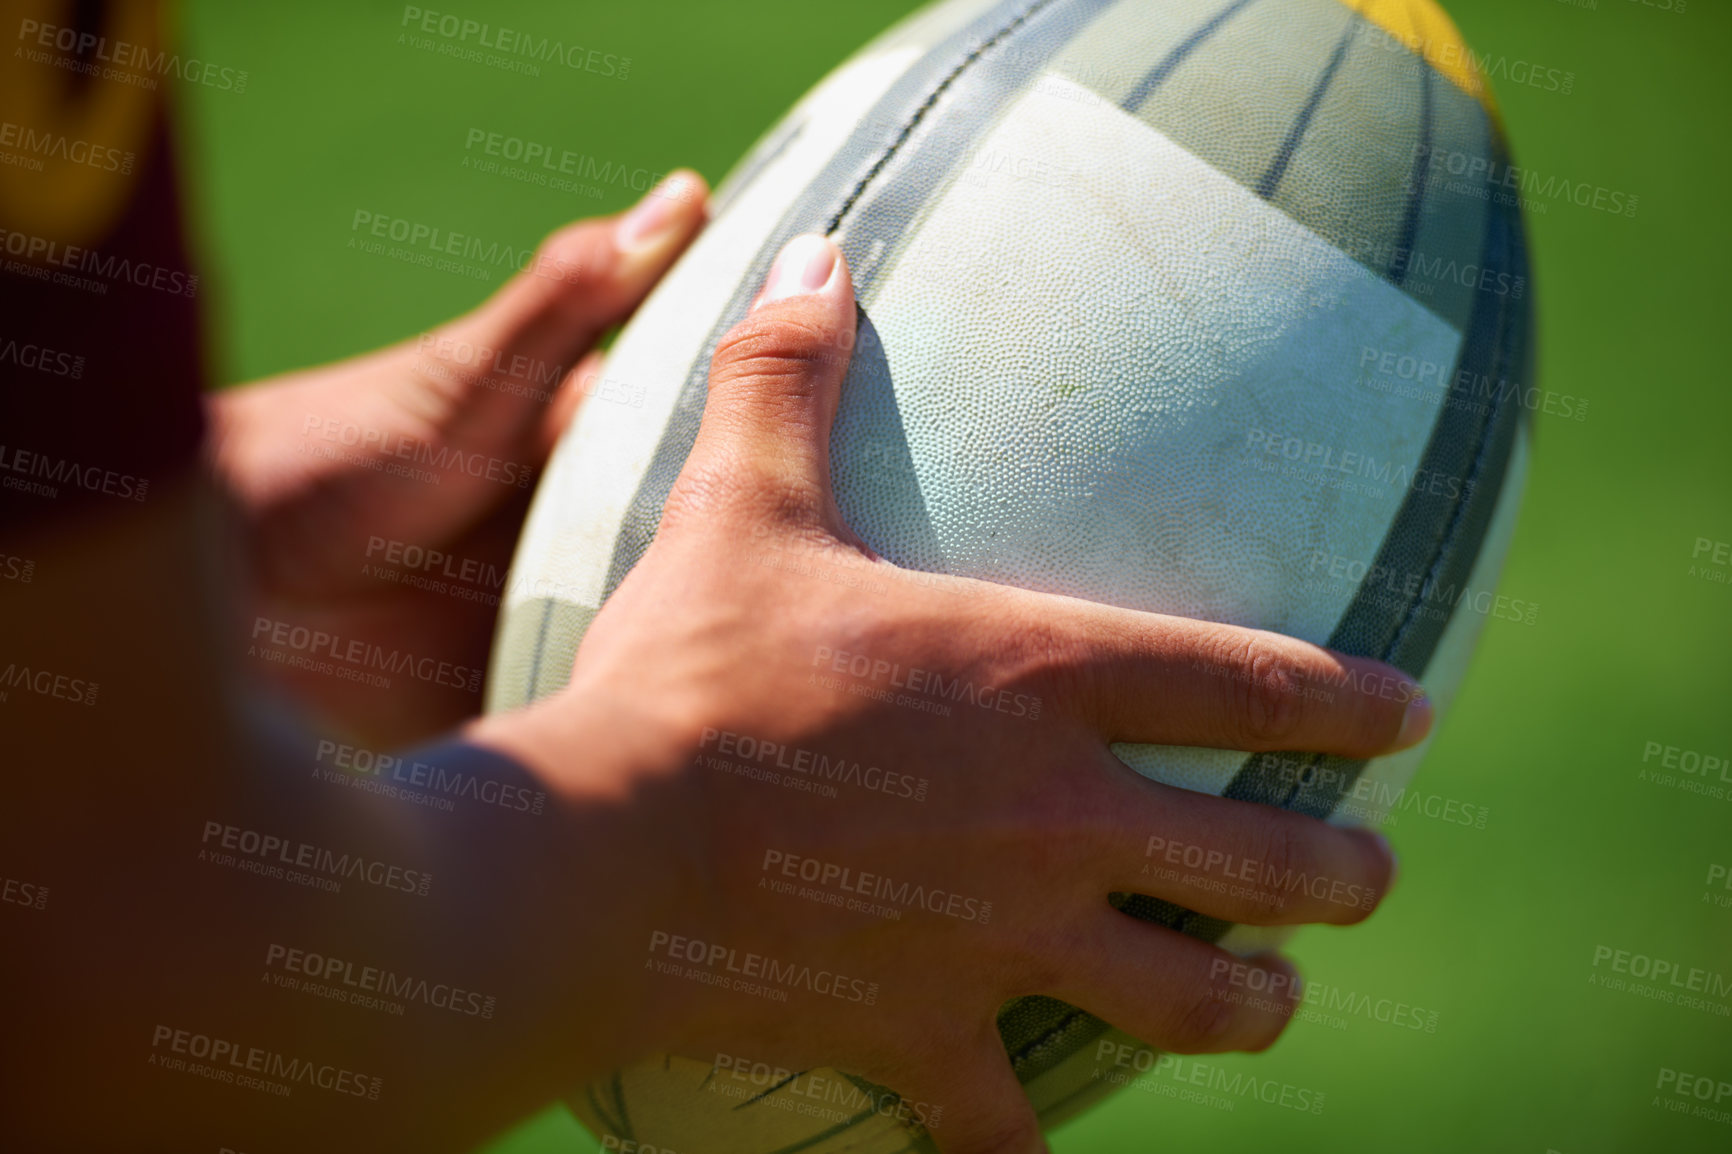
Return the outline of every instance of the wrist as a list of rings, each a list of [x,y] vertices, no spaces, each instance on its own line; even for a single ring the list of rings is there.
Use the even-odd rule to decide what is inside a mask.
[[[688,1015],[682,991],[670,990],[645,969],[648,944],[655,930],[689,929],[690,892],[702,876],[701,804],[678,773],[691,759],[669,727],[617,700],[569,688],[529,707],[479,719],[464,729],[462,742],[525,771],[548,796],[547,823],[532,846],[520,841],[509,850],[535,897],[506,933],[510,951],[543,958],[531,983],[545,1002],[548,1042],[563,1048],[558,1066],[583,1081],[668,1047]]]

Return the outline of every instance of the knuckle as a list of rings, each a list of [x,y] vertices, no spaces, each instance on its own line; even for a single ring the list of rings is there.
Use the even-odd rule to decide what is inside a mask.
[[[1167,1042],[1168,1048],[1184,1053],[1205,1053],[1221,1051],[1233,1025],[1236,1013],[1223,977],[1203,974],[1194,987],[1178,1002]]]
[[[810,522],[818,497],[810,484],[762,462],[747,459],[711,460],[688,466],[669,491],[657,529],[657,536],[694,534],[759,551],[785,552],[790,550],[823,548],[831,542],[825,533]]]
[[[557,229],[546,235],[538,245],[528,271],[536,274],[542,279],[553,279],[576,287],[579,293],[596,290],[609,280],[613,267],[613,250],[609,229],[601,222],[585,220]]]
[[[1009,597],[999,604],[988,604],[984,608],[995,632],[995,648],[1003,654],[996,677],[1002,685],[1053,695],[1060,703],[1077,703],[1096,691],[1090,683],[1087,645],[1061,624],[1028,608],[1020,598]]]
[[[1304,719],[1303,678],[1291,657],[1275,639],[1259,634],[1251,634],[1231,643],[1233,648],[1228,661],[1230,711],[1238,733],[1252,749],[1279,748],[1299,732]]]
[[[805,380],[835,364],[837,360],[837,339],[831,330],[812,320],[783,311],[775,314],[747,318],[722,337],[711,356],[711,386],[724,385],[751,379],[770,379],[794,382]]]
[[[1253,902],[1266,915],[1280,915],[1288,909],[1290,896],[1303,885],[1307,863],[1310,857],[1298,821],[1288,814],[1272,814],[1261,840],[1264,875]]]

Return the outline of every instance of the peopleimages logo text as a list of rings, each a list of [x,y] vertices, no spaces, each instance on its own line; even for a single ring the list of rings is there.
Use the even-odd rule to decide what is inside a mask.
[[[265,967],[320,982],[337,984],[363,994],[374,994],[404,1002],[415,1002],[463,1016],[492,1019],[498,999],[493,995],[394,971],[273,942],[266,950]]]
[[[24,18],[20,23],[17,39],[31,46],[32,59],[40,55],[37,49],[57,52],[83,63],[86,69],[108,64],[123,72],[159,77],[171,76],[184,81],[239,94],[246,91],[249,73],[160,49],[154,51],[148,46],[107,37],[76,28]],[[154,88],[154,80],[147,85]]]
[[[571,70],[587,72],[609,78],[624,80],[629,76],[631,59],[551,38],[450,13],[405,6],[400,26],[430,36],[437,36],[456,43],[540,63],[558,63]]]
[[[123,473],[97,465],[87,465],[23,448],[0,444],[0,472],[34,479],[45,484],[66,485],[92,493],[98,493],[128,500],[143,501],[148,494],[149,484],[147,479]]]
[[[62,161],[103,171],[130,175],[136,158],[133,152],[72,137],[46,129],[41,130],[7,120],[0,122],[0,147],[20,149],[30,157]]]
[[[304,870],[332,879],[355,880],[380,888],[426,897],[433,877],[429,872],[408,869],[379,860],[323,847],[214,820],[207,820],[203,828],[201,859],[218,849],[261,863]]]
[[[334,1093],[376,1100],[381,1092],[382,1078],[363,1075],[329,1063],[322,1063],[158,1023],[153,1032],[151,1065],[168,1065],[159,1054],[184,1056],[210,1065],[214,1070],[197,1071],[218,1081],[234,1081],[237,1073],[278,1080],[284,1083],[306,1085]]]
[[[119,281],[191,298],[197,294],[198,276],[147,262],[103,254],[91,248],[64,244],[48,237],[0,229],[0,251],[36,265],[71,271],[111,281]]]
[[[419,681],[477,693],[481,685],[482,671],[446,661],[381,646],[358,638],[348,638],[279,620],[261,617],[255,619],[252,638],[299,654],[320,656],[361,669],[375,669],[390,673],[405,673]]]
[[[649,947],[652,957],[659,954],[674,962],[685,962],[721,980],[736,974],[741,981],[766,984],[780,989],[799,990],[858,1004],[874,1005],[878,995],[878,984],[809,965],[782,961],[775,958],[721,944],[656,930],[652,932]],[[728,984],[724,981],[709,981],[714,985]]]
[[[521,488],[529,488],[536,474],[531,466],[445,445],[437,445],[400,433],[308,413],[302,420],[302,440],[313,439],[431,467],[447,474],[463,474]]]

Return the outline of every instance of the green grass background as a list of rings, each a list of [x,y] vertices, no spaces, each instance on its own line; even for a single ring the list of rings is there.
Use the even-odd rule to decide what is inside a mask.
[[[1585,422],[1538,417],[1538,451],[1503,589],[1541,606],[1536,626],[1490,621],[1469,680],[1420,776],[1422,787],[1490,810],[1483,832],[1409,816],[1391,831],[1403,861],[1401,883],[1376,917],[1354,930],[1306,930],[1293,952],[1311,979],[1438,1010],[1436,1034],[1416,1034],[1353,1016],[1345,1031],[1301,1022],[1266,1056],[1221,1058],[1222,1065],[1326,1093],[1320,1117],[1244,1100],[1227,1112],[1131,1091],[1056,1133],[1060,1153],[1207,1149],[1586,1152],[1732,1150],[1732,1126],[1667,1113],[1652,1104],[1661,1065],[1732,1080],[1732,1020],[1588,985],[1600,943],[1732,975],[1732,912],[1702,900],[1710,863],[1732,864],[1732,805],[1637,780],[1648,740],[1732,756],[1732,587],[1688,576],[1695,539],[1732,540],[1732,395],[1725,366],[1730,10],[1699,0],[1680,13],[1630,0],[1598,0],[1594,9],[1548,0],[1453,0],[1450,9],[1478,50],[1576,74],[1568,96],[1502,83],[1498,93],[1521,163],[1641,197],[1634,220],[1561,204],[1531,218],[1544,386],[1591,402]],[[245,94],[178,87],[197,243],[211,289],[215,372],[226,383],[360,352],[419,331],[475,304],[487,285],[348,250],[352,214],[366,208],[526,247],[572,217],[624,207],[632,195],[617,184],[594,200],[464,170],[464,134],[473,127],[535,139],[631,167],[695,166],[714,181],[801,92],[864,40],[916,5],[909,0],[477,1],[464,14],[585,44],[633,60],[626,82],[561,70],[530,79],[398,46],[399,6],[353,0],[255,4],[194,0],[182,10],[182,40],[198,56],[251,73]],[[596,1147],[554,1116],[505,1144],[513,1154]]]

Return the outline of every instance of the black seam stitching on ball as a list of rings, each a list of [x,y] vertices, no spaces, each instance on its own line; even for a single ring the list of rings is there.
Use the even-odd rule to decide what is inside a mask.
[[[912,113],[897,136],[862,177],[827,224],[824,235],[831,236],[840,226],[841,222],[870,184],[896,154],[935,103],[961,75],[987,51],[1019,28],[1041,10],[1051,5],[1056,0],[1038,0],[996,33],[967,54]]]

